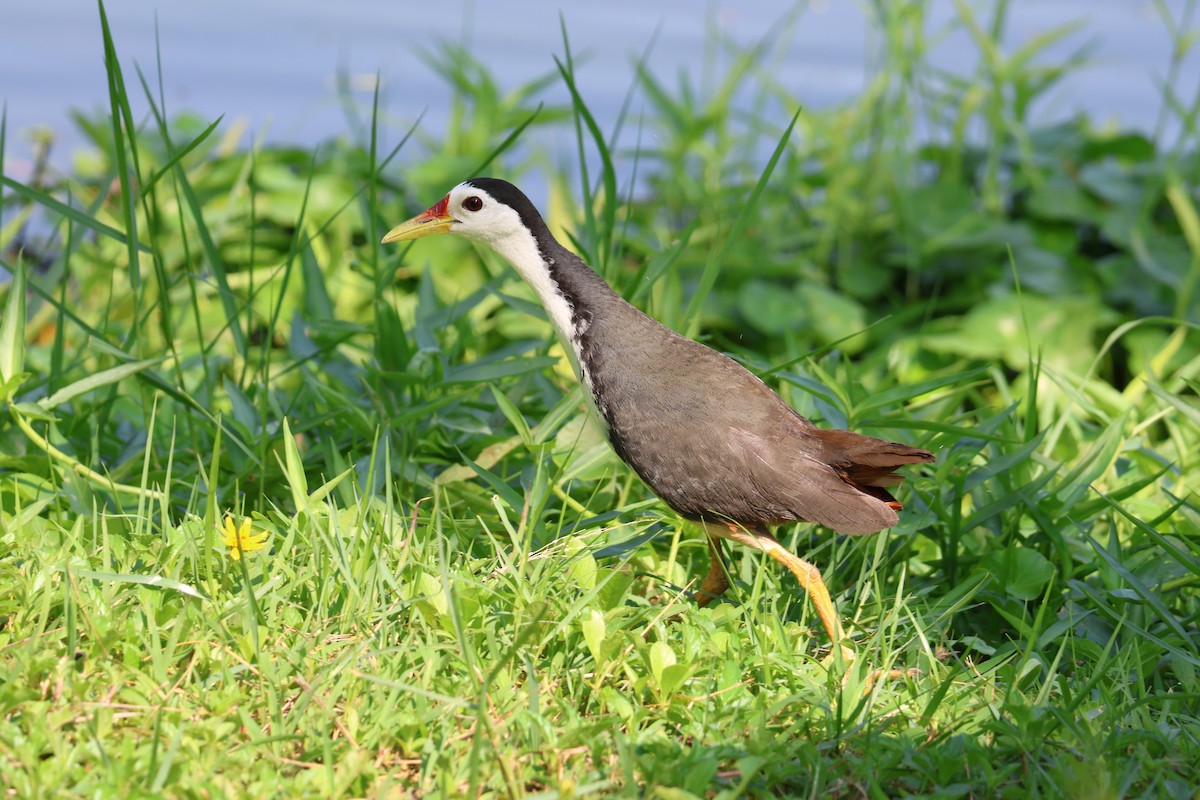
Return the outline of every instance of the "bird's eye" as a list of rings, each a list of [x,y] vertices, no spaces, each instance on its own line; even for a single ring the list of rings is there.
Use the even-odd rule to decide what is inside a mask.
[[[472,212],[476,212],[482,209],[483,205],[483,202],[481,198],[477,196],[470,196],[464,200],[462,204],[465,209]]]

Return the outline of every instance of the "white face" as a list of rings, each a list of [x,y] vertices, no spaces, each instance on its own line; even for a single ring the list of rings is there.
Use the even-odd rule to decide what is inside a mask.
[[[498,202],[489,193],[462,182],[449,192],[446,212],[456,221],[448,232],[494,246],[500,240],[504,239],[521,230],[523,225],[518,214],[513,208]]]

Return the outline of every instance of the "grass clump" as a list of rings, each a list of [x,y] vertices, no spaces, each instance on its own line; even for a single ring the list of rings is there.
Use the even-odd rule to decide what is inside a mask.
[[[604,129],[575,88],[576,62],[565,39],[558,73],[507,94],[461,50],[434,56],[455,94],[454,134],[444,151],[414,153],[416,134],[384,151],[376,118],[314,151],[228,145],[221,124],[162,116],[144,75],[127,81],[107,33],[110,113],[79,121],[96,146],[90,166],[34,184],[3,176],[0,265],[9,272],[0,337],[0,739],[5,787],[15,794],[257,796],[918,795],[1183,796],[1197,783],[1199,517],[1194,490],[1198,447],[1196,285],[1200,262],[1194,110],[1164,94],[1186,135],[1168,148],[1155,136],[1096,130],[1083,118],[1037,127],[1029,110],[1065,68],[1036,66],[1037,48],[1005,57],[997,47],[1004,4],[990,23],[960,17],[985,54],[980,79],[964,83],[924,62],[922,5],[875,8],[888,51],[877,79],[854,105],[799,117],[793,135],[782,135],[797,103],[766,71],[773,44],[733,53],[721,85],[671,88],[642,68],[634,91],[648,111]],[[733,601],[700,611],[685,599],[707,552],[618,462],[593,426],[530,295],[507,268],[450,239],[395,253],[375,244],[386,227],[480,170],[522,179],[541,156],[511,146],[544,133],[576,136],[578,164],[550,182],[550,219],[624,294],[674,327],[700,335],[757,370],[807,416],[935,449],[940,461],[907,485],[902,525],[876,538],[848,540],[798,525],[783,539],[822,566],[862,657],[845,677],[824,665],[820,627],[792,581],[751,552],[735,552]],[[907,681],[867,684],[871,666],[920,669]],[[629,152],[620,142],[633,121],[661,145]]]

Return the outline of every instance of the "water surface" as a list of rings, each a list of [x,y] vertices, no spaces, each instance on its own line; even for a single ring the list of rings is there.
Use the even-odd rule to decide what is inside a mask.
[[[160,67],[167,112],[194,111],[207,119],[244,120],[251,135],[308,145],[348,130],[334,90],[339,69],[350,75],[360,97],[368,99],[377,73],[382,80],[391,142],[424,111],[422,130],[434,137],[444,128],[451,90],[419,56],[444,41],[463,42],[508,90],[554,70],[553,56],[563,54],[560,9],[575,51],[588,54],[579,71],[580,90],[604,127],[610,128],[633,77],[632,63],[655,36],[649,67],[672,87],[683,72],[696,81],[728,60],[705,56],[709,25],[745,45],[767,36],[795,4],[775,2],[697,4],[694,0],[553,4],[524,0],[496,3],[402,3],[368,0],[333,3],[316,0],[206,0],[194,3],[130,0],[108,3],[107,12],[128,85],[138,91],[135,64],[156,84]],[[0,13],[0,98],[6,103],[9,132],[5,172],[21,179],[28,171],[30,128],[49,125],[57,136],[54,164],[63,165],[82,140],[67,118],[70,109],[97,110],[108,105],[97,4],[78,0],[6,3]],[[1037,111],[1046,120],[1084,111],[1097,120],[1154,130],[1162,102],[1157,83],[1167,72],[1170,38],[1152,3],[1141,0],[1014,0],[1006,39],[1012,48],[1069,21],[1078,20],[1084,27],[1053,53],[1060,58],[1087,44],[1092,64],[1073,74]],[[879,39],[870,31],[862,3],[827,1],[807,5],[781,45],[773,75],[811,109],[851,99],[861,91],[878,62]],[[937,65],[968,75],[979,54],[962,33],[941,40],[934,52]],[[1185,69],[1184,98],[1193,97],[1200,82],[1200,62],[1194,54]],[[931,26],[936,29],[955,16],[950,0],[932,0]],[[557,84],[546,93],[550,102],[566,102],[565,90]],[[1178,17],[1185,0],[1166,0],[1166,6]],[[991,4],[973,3],[983,16]]]

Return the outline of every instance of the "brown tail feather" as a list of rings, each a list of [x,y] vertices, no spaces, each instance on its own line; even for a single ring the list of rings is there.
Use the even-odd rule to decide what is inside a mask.
[[[905,464],[935,461],[934,455],[927,450],[843,430],[817,428],[809,432],[821,441],[830,463],[845,462],[863,466],[896,468]]]
[[[899,512],[902,506],[886,488],[898,485],[903,482],[905,476],[896,474],[895,470],[910,464],[931,462],[935,460],[934,455],[926,450],[845,431],[821,429],[818,435],[826,445],[829,462],[846,482],[860,491],[883,502],[890,508]]]
[[[854,481],[847,481],[864,493],[877,499],[883,502],[890,508],[896,511],[900,511],[903,507],[901,503],[894,498],[887,490],[875,485],[867,485],[855,483]]]

